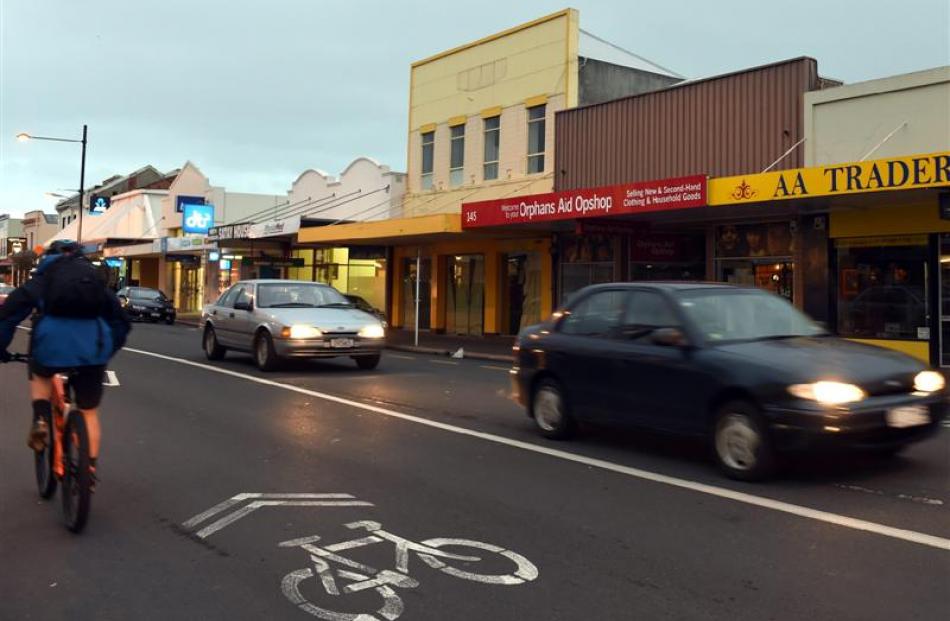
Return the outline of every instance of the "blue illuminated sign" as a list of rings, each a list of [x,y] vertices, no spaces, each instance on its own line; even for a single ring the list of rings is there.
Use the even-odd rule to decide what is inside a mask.
[[[214,224],[214,206],[207,204],[195,204],[187,203],[183,205],[183,231],[186,233],[203,234],[207,234],[209,230]]]
[[[179,213],[183,213],[185,204],[198,204],[200,205],[205,203],[205,198],[198,196],[187,196],[179,195],[176,199],[176,211]]]
[[[209,262],[215,262],[219,260],[220,260],[220,252],[216,251],[211,251],[208,256]]]
[[[111,200],[109,197],[95,195],[91,197],[89,213],[92,214],[99,214],[105,212],[110,206]]]

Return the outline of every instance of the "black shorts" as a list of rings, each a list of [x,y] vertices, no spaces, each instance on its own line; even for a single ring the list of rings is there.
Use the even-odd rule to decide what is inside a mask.
[[[71,368],[51,368],[45,367],[31,360],[29,367],[29,375],[31,379],[34,375],[45,378],[49,378],[58,373],[70,374],[70,384],[75,400],[75,405],[81,409],[93,409],[98,407],[101,401],[103,393],[103,382],[105,378],[106,366],[82,366]]]

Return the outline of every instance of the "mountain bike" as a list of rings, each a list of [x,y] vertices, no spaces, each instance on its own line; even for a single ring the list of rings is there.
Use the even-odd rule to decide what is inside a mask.
[[[52,376],[51,414],[45,420],[49,434],[44,451],[35,452],[35,473],[38,491],[41,498],[50,500],[55,494],[58,483],[62,482],[61,498],[64,523],[69,530],[75,533],[81,532],[87,521],[91,503],[92,477],[90,467],[89,437],[85,418],[77,408],[72,407],[73,399],[70,387],[71,372]],[[29,363],[29,356],[22,354],[13,354],[11,361]]]
[[[409,575],[410,552],[414,552],[424,564],[453,577],[491,585],[519,585],[536,579],[539,574],[537,567],[523,556],[496,545],[472,540],[449,538],[435,538],[415,542],[384,530],[378,522],[360,521],[345,524],[346,528],[353,530],[362,529],[368,532],[368,536],[329,545],[317,546],[320,536],[312,536],[281,542],[278,547],[300,548],[307,552],[313,568],[302,568],[289,573],[282,579],[282,590],[285,596],[301,610],[321,619],[336,621],[350,619],[360,621],[394,621],[404,612],[404,604],[392,587],[411,589],[419,586],[419,581]],[[382,605],[377,611],[354,614],[339,612],[318,605],[309,598],[332,598],[374,589],[382,599]],[[338,553],[383,542],[395,544],[395,568],[379,570]],[[478,563],[497,570],[501,566],[507,567],[507,573],[480,573]],[[449,551],[443,548],[461,548],[464,554]],[[308,583],[306,596],[300,587]],[[340,567],[334,573],[333,565]],[[342,586],[338,579],[346,581]]]

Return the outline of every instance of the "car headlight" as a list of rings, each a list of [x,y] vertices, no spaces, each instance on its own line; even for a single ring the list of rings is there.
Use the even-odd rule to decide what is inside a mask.
[[[369,325],[362,328],[358,333],[360,337],[367,338],[383,338],[385,335],[385,331],[382,325],[377,324],[373,325]]]
[[[292,339],[308,339],[317,338],[322,336],[322,332],[313,326],[298,324],[296,325],[292,325],[287,331],[287,335]]]
[[[945,380],[942,374],[934,371],[922,371],[915,376],[914,383],[914,390],[921,392],[931,393],[943,390],[946,384]]]
[[[860,401],[866,398],[866,392],[856,385],[832,381],[820,381],[814,383],[793,385],[788,388],[789,393],[801,399],[815,401],[824,405],[838,405]]]

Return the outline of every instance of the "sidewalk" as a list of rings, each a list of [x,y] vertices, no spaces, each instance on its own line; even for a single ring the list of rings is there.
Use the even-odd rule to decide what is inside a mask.
[[[414,347],[414,334],[411,330],[391,329],[387,336],[387,347],[396,350],[443,355],[453,355],[461,349],[462,357],[503,362],[511,362],[514,337],[510,336],[490,336],[478,337],[435,334],[428,332],[419,332],[419,347]]]
[[[419,347],[414,346],[414,335],[412,331],[397,329],[390,329],[387,334],[387,348],[400,351],[446,356],[457,354],[461,348],[461,357],[508,363],[512,360],[512,347],[515,338],[511,336],[492,336],[476,337],[436,334],[424,331],[419,333]],[[181,325],[199,326],[200,314],[187,313],[178,315],[177,320]]]

